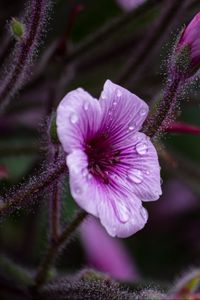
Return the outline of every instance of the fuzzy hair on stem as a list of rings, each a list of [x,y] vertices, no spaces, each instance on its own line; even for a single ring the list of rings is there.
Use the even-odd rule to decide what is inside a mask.
[[[25,33],[23,37],[19,39],[11,56],[7,67],[5,67],[6,71],[1,77],[2,79],[0,83],[0,112],[4,110],[9,101],[14,95],[25,83],[30,76],[30,70],[40,42],[42,35],[44,32],[49,10],[51,6],[51,0],[30,0],[27,5],[25,15],[23,20],[25,28]]]
[[[36,196],[41,192],[42,192],[48,187],[52,185],[56,179],[60,177],[67,170],[66,165],[66,163],[61,160],[60,160],[55,163],[56,164],[50,165],[49,165],[47,170],[41,171],[38,176],[34,176],[36,177],[30,179],[29,182],[23,185],[16,190],[12,191],[7,195],[4,198],[0,199],[1,200],[0,205],[0,219],[15,210],[20,209],[23,207],[27,206],[28,204],[32,203],[32,199]]]

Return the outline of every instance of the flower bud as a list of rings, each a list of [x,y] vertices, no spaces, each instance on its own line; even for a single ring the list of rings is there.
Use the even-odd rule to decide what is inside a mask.
[[[10,25],[11,31],[15,38],[18,39],[22,38],[24,35],[25,30],[24,25],[24,24],[15,18],[12,18]]]
[[[195,16],[189,24],[183,31],[179,39],[175,50],[176,56],[176,64],[179,72],[180,71],[184,73],[185,73],[186,77],[190,77],[196,73],[200,66],[200,11],[199,13],[195,15]]]

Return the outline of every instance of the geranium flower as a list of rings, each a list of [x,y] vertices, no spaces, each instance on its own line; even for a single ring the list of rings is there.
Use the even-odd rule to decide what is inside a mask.
[[[160,177],[160,168],[156,150],[148,137],[139,131],[148,113],[148,107],[145,102],[127,90],[107,80],[102,91],[99,101],[95,99],[85,91],[80,88],[71,92],[66,95],[59,105],[57,111],[57,129],[59,138],[64,150],[67,154],[66,162],[69,169],[70,185],[72,195],[77,203],[85,210],[89,213],[99,218],[102,224],[111,236],[127,237],[144,227],[148,217],[146,209],[143,208],[141,201],[150,201],[157,200],[161,194]]]

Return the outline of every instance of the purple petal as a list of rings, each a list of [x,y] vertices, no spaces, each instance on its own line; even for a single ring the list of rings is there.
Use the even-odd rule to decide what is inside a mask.
[[[88,162],[86,154],[80,150],[76,150],[67,156],[67,164],[69,169],[70,181],[70,187],[72,195],[81,208],[97,217],[99,217],[102,224],[111,236],[124,237],[128,237],[144,227],[147,220],[147,215],[146,211],[142,206],[141,202],[137,196],[133,194],[124,186],[105,185],[100,182],[88,172]],[[118,187],[123,188],[123,192],[118,189]]]
[[[83,149],[85,140],[87,138],[94,135],[98,129],[101,121],[101,112],[99,102],[95,99],[83,89],[80,88],[67,94],[61,102],[58,107],[57,112],[57,130],[59,138],[65,151],[68,153],[72,152],[75,149]]]
[[[147,116],[149,110],[147,104],[142,100],[138,97],[122,87],[117,85],[113,83],[109,80],[107,80],[104,85],[103,91],[102,91],[100,99],[100,105],[102,109],[103,114],[103,118],[101,128],[102,131],[108,131],[110,136],[112,136],[113,143],[117,141],[115,140],[120,140],[121,142],[129,136],[140,130],[143,123]]]
[[[160,168],[157,154],[156,150],[154,146],[146,135],[142,133],[136,133],[128,143],[127,147],[122,148],[121,159],[121,171],[119,166],[119,172],[124,173],[126,172],[127,178],[131,185],[131,190],[137,197],[143,201],[152,201],[157,200],[162,193],[161,186]]]
[[[118,239],[110,237],[105,230],[98,221],[97,219],[91,217],[82,224],[80,233],[82,240],[86,253],[89,266],[98,270],[106,273],[112,276],[113,278],[121,280],[128,280],[132,281],[134,280],[138,280],[138,273],[133,261],[129,256],[127,251],[123,243]]]
[[[88,160],[87,156],[82,150],[76,150],[67,156],[67,165],[69,169],[70,181],[70,187],[71,193],[74,198],[81,208],[92,214],[97,217],[98,213],[97,208],[97,203],[99,199],[98,188],[95,178],[89,173],[87,168],[88,166]]]
[[[143,228],[147,221],[148,215],[146,209],[142,206],[141,202],[137,196],[129,194],[124,199],[116,197],[118,196],[113,193],[113,190],[109,195],[107,190],[107,193],[101,193],[101,200],[98,205],[98,209],[100,221],[102,225],[106,228],[107,232],[113,237],[125,238],[132,235]]]

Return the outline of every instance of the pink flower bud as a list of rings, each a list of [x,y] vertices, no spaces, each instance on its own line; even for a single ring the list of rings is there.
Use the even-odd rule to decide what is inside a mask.
[[[176,54],[187,53],[183,50],[185,49],[189,49],[188,53],[189,57],[188,56],[189,62],[188,66],[190,69],[190,76],[194,74],[198,69],[200,65],[200,11],[199,13],[195,15],[195,16],[186,28],[184,29],[182,34],[178,42],[176,51],[178,53]]]

